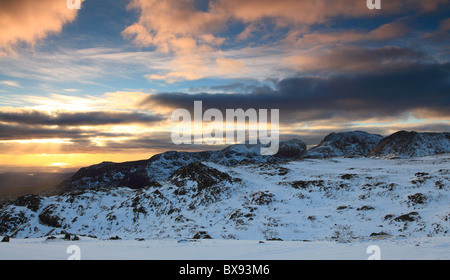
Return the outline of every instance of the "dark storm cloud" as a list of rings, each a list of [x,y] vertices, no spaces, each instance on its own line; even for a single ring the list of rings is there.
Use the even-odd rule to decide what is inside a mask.
[[[61,138],[74,139],[87,139],[91,137],[117,137],[130,136],[129,134],[121,133],[113,133],[101,132],[92,130],[70,129],[64,129],[44,128],[39,126],[17,125],[10,125],[0,124],[0,140],[18,140],[41,139]]]
[[[354,47],[343,47],[331,50],[326,54],[318,58],[312,60],[309,64],[297,66],[313,72],[323,72],[321,71],[331,72],[335,71],[342,72],[365,72],[383,71],[392,69],[396,69],[401,66],[407,67],[411,64],[418,63],[434,63],[433,59],[422,51],[413,50],[413,49],[390,46],[386,46],[378,49]]]
[[[55,115],[51,115],[41,111],[21,110],[23,111],[7,112],[0,112],[0,122],[24,124],[29,125],[46,125],[69,126],[81,126],[83,125],[90,126],[124,124],[139,123],[151,123],[163,120],[161,116],[152,115],[140,113],[120,112],[60,112]]]
[[[450,111],[450,63],[414,63],[410,62],[397,65],[393,63],[380,71],[331,75],[327,77],[295,77],[282,80],[276,84],[275,90],[269,87],[255,87],[251,94],[243,93],[227,94],[219,93],[215,94],[205,93],[193,94],[179,93],[162,93],[151,95],[142,102],[141,106],[161,105],[171,108],[184,108],[192,110],[194,100],[203,101],[203,109],[216,108],[221,110],[242,108],[269,109],[280,109],[281,122],[309,121],[329,119],[360,121],[370,118],[398,117],[407,112],[420,109],[429,111],[438,116],[448,116]]]

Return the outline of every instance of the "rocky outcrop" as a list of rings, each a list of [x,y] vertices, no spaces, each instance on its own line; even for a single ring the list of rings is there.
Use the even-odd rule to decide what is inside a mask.
[[[355,132],[333,133],[326,136],[318,146],[312,148],[305,153],[305,158],[329,158],[333,157],[356,156],[367,156],[378,144],[383,138],[383,136],[376,134],[371,134],[361,131],[353,131]]]
[[[369,153],[368,157],[385,158],[407,158],[420,157],[445,153],[450,153],[450,133],[424,133],[401,131],[389,136],[381,140],[379,144]]]

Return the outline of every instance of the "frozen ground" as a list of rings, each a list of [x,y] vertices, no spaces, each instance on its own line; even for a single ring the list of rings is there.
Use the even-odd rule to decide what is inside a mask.
[[[205,162],[189,165],[156,186],[138,190],[119,188],[87,190],[49,197],[33,197],[4,204],[0,210],[0,235],[12,236],[10,243],[0,243],[0,259],[67,259],[68,242],[61,240],[45,240],[49,236],[56,236],[66,232],[82,238],[74,243],[80,247],[83,259],[368,259],[366,248],[371,245],[380,246],[382,259],[450,259],[450,154],[418,158],[389,160],[361,158],[343,158],[297,161],[281,164],[252,164],[230,167]],[[182,242],[178,240],[200,239],[207,237],[214,239]],[[117,236],[123,240],[107,240]],[[149,241],[135,241],[142,238]]]
[[[71,242],[60,240],[45,240],[45,238],[31,239],[14,239],[9,243],[0,243],[0,260],[64,260],[69,258],[74,252],[67,253],[67,248],[73,244],[80,248],[80,260],[365,260],[374,255],[374,251],[367,253],[368,247],[374,245],[380,247],[380,259],[385,260],[450,260],[450,239],[446,237],[434,237],[432,238],[400,238],[379,240],[375,239],[355,240],[349,243],[341,243],[333,241],[315,241],[311,242],[293,241],[265,241],[261,243],[256,240],[202,240],[198,241],[154,240],[149,241],[121,240],[114,241],[83,238],[79,241]]]
[[[120,188],[101,190],[89,190],[50,197],[35,198],[4,205],[0,212],[0,233],[15,238],[38,238],[66,232],[79,235],[95,236],[102,240],[117,236],[125,240],[144,238],[148,240],[171,239],[177,240],[193,238],[200,232],[204,232],[214,239],[239,240],[257,240],[280,239],[287,241],[339,240],[343,242],[354,239],[374,236],[407,237],[411,238],[422,237],[448,236],[450,227],[450,197],[449,170],[450,154],[403,160],[389,160],[358,158],[341,158],[326,160],[308,160],[277,165],[246,165],[232,168],[208,163],[189,166],[157,187],[135,190]]]

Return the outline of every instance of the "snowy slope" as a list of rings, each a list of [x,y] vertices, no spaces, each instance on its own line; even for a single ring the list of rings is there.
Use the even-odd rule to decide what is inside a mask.
[[[117,163],[105,162],[98,165],[83,168],[79,171],[71,178],[59,186],[56,193],[63,193],[67,191],[91,188],[110,188],[126,186],[132,188],[140,188],[157,185],[159,181],[163,181],[168,179],[170,175],[178,169],[194,162],[201,161],[213,162],[227,166],[234,166],[239,164],[260,163],[277,163],[300,159],[306,151],[306,144],[300,140],[289,140],[280,142],[279,152],[273,156],[262,156],[260,153],[261,145],[252,145],[244,144],[232,145],[222,150],[216,151],[192,152],[181,152],[171,151],[156,155],[148,160],[122,163]]]
[[[305,158],[326,158],[348,156],[366,156],[374,149],[383,138],[381,135],[371,134],[361,131],[353,131],[355,132],[331,133],[325,137],[318,146],[312,148],[305,153]]]
[[[10,243],[0,243],[0,260],[66,260],[73,255],[73,251],[67,252],[68,247],[74,245],[79,247],[81,260],[202,260],[340,260],[367,260],[373,256],[373,251],[366,250],[375,244],[380,250],[380,259],[385,260],[450,260],[450,241],[448,237],[410,238],[401,237],[397,238],[375,238],[359,239],[349,243],[330,241],[316,241],[312,242],[294,241],[281,242],[277,241],[239,240],[199,240],[195,242],[172,240],[99,240],[81,236],[79,241],[68,242],[60,239],[48,240],[44,238],[12,239]],[[220,273],[214,272],[210,278],[215,280]]]
[[[140,189],[106,187],[88,190],[83,189],[49,197],[31,196],[2,205],[0,209],[0,235],[8,235],[18,238],[35,238],[67,232],[83,236],[93,236],[102,239],[118,236],[123,239],[143,238],[148,239],[178,239],[209,237],[216,239],[262,240],[267,239],[300,240],[333,240],[346,241],[377,236],[420,238],[440,236],[448,237],[450,224],[450,179],[449,170],[450,154],[419,158],[386,160],[366,158],[315,159],[274,164],[252,164],[229,166],[208,162],[187,164],[164,180]]]
[[[400,131],[389,136],[383,139],[378,145],[368,156],[382,158],[411,158],[446,153],[450,153],[450,133],[423,133]]]
[[[382,158],[407,158],[425,156],[450,152],[450,133],[433,133],[399,132],[383,139],[382,136],[361,131],[340,133],[331,133],[317,146],[307,151],[305,142],[298,140],[280,141],[279,152],[273,156],[264,156],[260,155],[261,144],[253,145],[245,144],[233,145],[218,151],[190,152],[181,152],[171,151],[156,155],[147,160],[122,163],[116,163],[106,162],[81,169],[71,178],[60,185],[57,189],[53,190],[53,194],[63,193],[69,191],[90,188],[104,188],[127,187],[137,189],[152,186],[159,186],[159,182],[167,180],[176,170],[197,161],[214,163],[230,167],[246,164],[278,164],[305,158],[325,158],[359,156],[366,156]]]

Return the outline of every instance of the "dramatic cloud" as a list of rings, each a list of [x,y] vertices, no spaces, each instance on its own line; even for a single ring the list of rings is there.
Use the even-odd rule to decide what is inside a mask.
[[[399,68],[401,65],[406,66],[419,63],[432,63],[433,59],[423,52],[414,50],[407,48],[388,46],[376,49],[355,47],[342,47],[329,50],[326,50],[324,54],[318,54],[315,56],[295,56],[285,59],[285,62],[289,67],[299,71],[332,73],[339,72],[343,73],[348,72],[373,72]]]
[[[164,119],[159,116],[141,113],[127,112],[57,112],[54,114],[33,110],[16,110],[11,112],[0,111],[0,122],[14,123],[30,125],[61,126],[91,126],[108,125],[131,124],[141,123],[142,124],[148,124],[161,121]]]
[[[324,45],[349,43],[361,41],[386,41],[404,36],[410,32],[411,28],[405,22],[399,21],[384,24],[372,30],[348,30],[328,31],[324,32],[316,31],[308,33],[302,32],[296,32],[294,31],[284,40],[288,43],[294,44],[300,47],[310,47],[320,45]]]
[[[347,121],[360,121],[402,116],[404,114],[421,110],[425,112],[429,111],[442,117],[449,117],[450,107],[450,63],[434,64],[409,63],[404,65],[386,67],[380,72],[370,72],[348,75],[340,74],[327,77],[300,77],[285,79],[279,82],[274,89],[267,87],[255,88],[251,94],[245,93],[225,94],[219,93],[215,94],[205,93],[194,94],[178,93],[161,93],[151,95],[140,104],[144,107],[163,106],[174,108],[192,108],[195,100],[203,101],[204,108],[218,108],[224,112],[228,108],[235,108],[280,109],[281,122],[290,123],[322,120]]]
[[[450,40],[450,17],[446,19],[441,21],[439,26],[437,30],[431,33],[424,35],[424,38],[426,38],[439,43],[440,42],[444,43],[445,42],[449,42]]]
[[[57,33],[61,32],[63,25],[75,20],[77,13],[77,9],[68,9],[66,0],[15,0],[13,1],[0,1],[0,25],[2,30],[0,33],[0,55],[2,50],[8,52],[14,51],[13,47],[19,43],[33,44],[38,40],[42,39],[53,33]]]
[[[199,45],[208,46],[220,45],[225,39],[212,35],[223,30],[229,21],[234,19],[248,25],[265,19],[274,19],[278,26],[283,26],[296,24],[307,25],[319,24],[338,17],[352,17],[373,16],[377,15],[374,11],[367,9],[366,1],[354,0],[342,0],[331,3],[327,0],[311,1],[285,0],[274,1],[268,0],[249,0],[245,1],[235,0],[202,1],[186,0],[170,0],[166,1],[150,0],[132,0],[128,8],[139,10],[140,14],[139,21],[125,29],[124,35],[134,38],[135,43],[146,46],[153,45],[165,51],[191,51],[196,49]],[[386,1],[383,5],[382,13],[386,15],[411,10],[418,12],[435,10],[441,4],[445,4],[445,0],[415,1],[398,0],[400,1]],[[383,29],[378,31],[384,34],[388,28]]]
[[[243,40],[250,37],[253,32],[264,31],[264,36],[255,42],[264,42],[282,28],[288,27],[290,31],[282,42],[286,44],[278,47],[285,48],[293,45],[310,46],[327,43],[344,42],[354,42],[363,40],[380,41],[394,39],[404,35],[411,30],[405,23],[398,21],[384,24],[373,30],[365,31],[346,30],[331,32],[313,32],[313,26],[322,25],[327,28],[332,27],[334,19],[369,17],[375,17],[381,15],[391,15],[412,10],[418,13],[428,12],[437,9],[446,0],[418,1],[385,1],[382,11],[367,10],[366,1],[356,0],[342,0],[331,3],[325,0],[315,1],[281,0],[277,1],[265,0],[250,0],[246,1],[230,0],[213,0],[209,1],[191,0],[132,0],[128,7],[139,12],[139,20],[125,29],[122,33],[124,37],[131,40],[138,46],[155,48],[159,52],[173,54],[173,59],[168,63],[169,67],[146,75],[146,79],[172,83],[185,80],[197,80],[207,77],[220,77],[235,78],[249,73],[245,61],[233,58],[222,51],[229,41],[234,39]],[[239,22],[245,28],[238,34],[223,36],[227,31]],[[270,27],[258,30],[267,23]]]
[[[434,130],[439,131],[448,130],[450,114],[450,54],[447,42],[450,37],[449,0],[408,0],[382,1],[382,10],[368,10],[365,0],[244,0],[159,0],[87,1],[80,12],[68,9],[66,0],[28,0],[0,1],[0,164],[60,164],[86,165],[106,160],[129,160],[145,158],[167,150],[202,150],[220,148],[198,145],[174,146],[170,140],[170,114],[177,108],[193,109],[194,100],[203,100],[203,108],[234,109],[280,109],[281,139],[298,138],[315,145],[327,134],[334,131],[364,130],[385,135],[403,129],[425,131]]]

